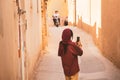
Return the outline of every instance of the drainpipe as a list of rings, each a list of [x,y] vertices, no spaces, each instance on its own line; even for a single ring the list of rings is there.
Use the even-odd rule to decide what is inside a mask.
[[[20,16],[19,12],[20,14],[19,10],[20,12],[19,2],[20,1],[16,0],[16,4],[18,9],[18,14],[17,12],[18,16],[18,20],[19,18],[18,23],[19,35],[19,44],[18,53],[18,57],[21,58],[21,34],[20,21]]]
[[[21,32],[20,19],[20,13],[19,15],[20,11],[19,0],[16,0],[16,2],[18,13],[17,11],[18,17],[18,30],[19,28],[18,32],[19,30],[18,34],[20,35],[18,35],[19,39],[19,43],[18,52],[18,57],[21,59]],[[19,66],[20,70],[20,80],[22,78],[21,65],[21,60],[20,61],[20,68]]]
[[[42,0],[42,22],[43,20],[42,26],[43,24],[42,31],[42,40],[43,42],[42,41],[43,45],[42,43],[43,46],[42,48],[45,52],[46,48],[47,44],[48,46],[47,41],[47,30],[46,17],[47,4],[47,0]]]
[[[16,2],[18,10],[18,15],[19,19],[18,23],[19,25],[18,27],[19,31],[19,42],[18,55],[20,59],[20,78],[21,80],[25,80],[24,69],[24,56],[23,53],[24,55],[22,48],[25,48],[23,46],[24,44],[22,42],[22,36],[21,23],[21,15],[25,13],[25,11],[21,9],[20,10],[20,6],[19,2],[20,4],[19,0],[16,0]]]

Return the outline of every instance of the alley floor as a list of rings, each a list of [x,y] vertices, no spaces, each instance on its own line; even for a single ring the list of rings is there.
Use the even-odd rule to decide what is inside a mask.
[[[87,33],[82,30],[75,27],[68,27],[71,28],[73,30],[74,38],[73,36],[73,41],[75,41],[77,36],[80,36],[81,41],[83,46],[83,50],[84,52],[83,56],[79,57],[79,63],[81,71],[80,72],[79,76],[79,80],[120,80],[120,70],[115,67],[110,61],[103,57],[101,52],[99,50],[95,45],[93,41],[91,36]],[[48,45],[47,50],[43,57],[40,60],[34,72],[33,79],[34,80],[65,80],[60,57],[58,57],[58,49],[59,41],[61,40],[61,36],[62,32],[66,27],[49,27],[48,30]]]

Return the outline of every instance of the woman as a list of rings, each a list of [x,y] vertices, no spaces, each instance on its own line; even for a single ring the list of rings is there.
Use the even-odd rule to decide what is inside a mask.
[[[66,17],[64,22],[64,26],[67,26],[68,24],[68,17]]]
[[[59,46],[58,52],[58,56],[60,56],[62,61],[63,71],[64,69],[65,79],[68,80],[78,80],[78,73],[80,70],[78,63],[78,57],[76,56],[81,56],[83,54],[83,50],[74,42],[72,42],[71,38],[73,38],[73,34],[72,30],[67,28],[67,29],[64,30],[62,34],[62,41],[60,41]]]

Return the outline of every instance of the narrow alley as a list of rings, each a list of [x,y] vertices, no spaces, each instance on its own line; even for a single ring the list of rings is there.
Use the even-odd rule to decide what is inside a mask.
[[[115,67],[110,61],[101,55],[101,53],[98,48],[97,48],[93,42],[92,37],[87,33],[82,30],[77,28],[78,27],[69,27],[70,28],[73,30],[73,39],[75,42],[76,37],[79,36],[81,37],[81,43],[82,41],[84,54],[82,57],[79,57],[79,64],[81,69],[79,77],[79,80],[119,80],[120,78],[120,70]],[[49,33],[49,38],[48,36],[49,42],[48,40],[48,45],[46,53],[40,60],[36,68],[35,69],[34,73],[33,77],[34,76],[32,80],[64,80],[64,75],[63,71],[60,57],[58,57],[58,51],[57,53],[59,41],[61,40],[61,34],[64,29],[68,27],[66,27],[49,27],[48,31]]]
[[[82,43],[83,52],[83,56],[79,57],[80,72],[79,76],[79,80],[120,80],[120,0],[0,0],[0,80],[66,80],[64,75],[62,66],[61,59],[58,55],[58,46],[61,39],[62,31],[66,28],[71,28],[73,31],[73,41],[76,41],[77,36],[79,36]],[[65,52],[66,50],[66,46],[64,46]],[[71,59],[73,61],[68,61],[68,63],[74,61]],[[70,32],[72,30],[69,30],[69,34]],[[78,63],[76,66],[78,67]],[[74,69],[76,68],[71,68]]]

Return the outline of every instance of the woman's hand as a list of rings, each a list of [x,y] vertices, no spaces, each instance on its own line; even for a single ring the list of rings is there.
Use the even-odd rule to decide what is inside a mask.
[[[80,41],[75,43],[78,45],[76,46],[80,46],[78,47],[82,48],[82,45]]]

